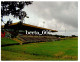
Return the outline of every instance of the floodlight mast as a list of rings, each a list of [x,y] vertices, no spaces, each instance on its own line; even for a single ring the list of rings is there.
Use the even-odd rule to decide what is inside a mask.
[[[66,28],[65,30],[65,37],[66,35]]]
[[[66,38],[66,27],[65,29],[65,40]]]
[[[45,21],[43,21],[43,26],[44,28]]]

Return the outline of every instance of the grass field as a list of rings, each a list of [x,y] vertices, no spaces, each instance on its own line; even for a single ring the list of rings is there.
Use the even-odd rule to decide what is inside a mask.
[[[11,46],[1,47],[1,60],[78,60],[78,38],[69,38],[69,39],[57,41],[49,42],[34,43],[19,45],[15,45]],[[1,41],[2,43],[2,38]]]
[[[19,43],[9,38],[1,38],[1,45],[13,44],[17,43]]]

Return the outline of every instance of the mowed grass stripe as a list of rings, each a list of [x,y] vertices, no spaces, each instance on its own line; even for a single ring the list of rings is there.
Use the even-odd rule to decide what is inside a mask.
[[[52,57],[41,56],[31,55],[32,54],[19,53],[8,51],[2,50],[2,51],[1,55],[2,53],[1,59],[2,61],[11,60],[11,61],[16,60],[14,61],[19,60],[28,60],[26,61],[31,60],[29,61],[38,60],[57,60],[57,57],[56,59]],[[4,53],[5,53],[5,54],[4,55]]]

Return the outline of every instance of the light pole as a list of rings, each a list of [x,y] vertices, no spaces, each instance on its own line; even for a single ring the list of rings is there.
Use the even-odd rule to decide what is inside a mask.
[[[66,27],[65,29],[65,40],[66,38]]]
[[[43,26],[44,28],[45,21],[43,21]]]

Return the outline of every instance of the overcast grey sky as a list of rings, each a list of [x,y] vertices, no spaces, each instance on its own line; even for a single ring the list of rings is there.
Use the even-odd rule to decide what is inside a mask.
[[[67,2],[69,1],[51,1],[53,2],[49,1],[44,1],[40,2],[42,1],[36,1],[38,2],[34,1],[32,5],[26,6],[25,6],[23,10],[26,11],[26,12],[29,17],[28,19],[26,18],[24,19],[25,23],[28,23],[29,24],[38,26],[47,28],[55,30],[57,30],[59,31],[53,34],[69,35],[78,35],[78,2],[71,1]],[[11,18],[15,21],[13,22],[17,22],[20,20],[18,19],[14,19],[11,15],[10,18]],[[8,18],[9,20],[9,17],[4,17],[5,22]],[[45,22],[44,24],[42,23]],[[65,32],[66,30],[66,34]]]

